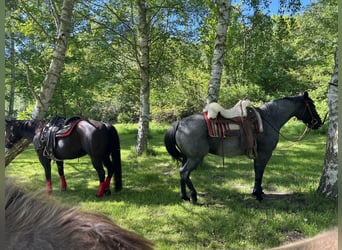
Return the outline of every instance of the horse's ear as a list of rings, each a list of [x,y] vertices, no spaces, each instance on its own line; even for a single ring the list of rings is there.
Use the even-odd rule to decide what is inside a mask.
[[[307,91],[305,91],[303,95],[305,99],[309,98],[309,95]]]

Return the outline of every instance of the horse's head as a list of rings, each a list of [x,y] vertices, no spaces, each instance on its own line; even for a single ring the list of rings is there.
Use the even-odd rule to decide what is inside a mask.
[[[313,129],[317,129],[322,126],[322,121],[317,111],[313,101],[309,96],[308,92],[304,92],[303,96],[302,94],[303,99],[302,101],[303,105],[303,109],[299,111],[299,113],[296,117],[304,122],[309,128]]]
[[[18,121],[14,120],[6,120],[6,127],[5,142],[5,146],[6,148],[10,148],[22,138],[22,136],[19,130],[19,126]]]
[[[24,137],[25,138],[32,140],[35,134],[35,131],[39,123],[38,123],[34,120],[6,120],[6,129],[5,142],[5,146],[8,150],[10,148],[21,139]]]

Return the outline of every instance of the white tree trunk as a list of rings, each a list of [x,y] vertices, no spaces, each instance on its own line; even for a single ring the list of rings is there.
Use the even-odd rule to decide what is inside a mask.
[[[147,145],[149,128],[150,114],[150,106],[149,101],[150,93],[149,70],[149,35],[147,19],[147,8],[145,0],[138,0],[139,24],[139,43],[140,53],[138,65],[139,66],[141,83],[140,84],[140,104],[139,125],[137,139],[136,151],[138,155],[140,155],[147,150]]]
[[[338,157],[337,159],[338,151],[338,59],[337,52],[336,50],[335,61],[335,65],[331,80],[329,84],[328,93],[327,100],[328,98],[329,120],[328,131],[328,135],[326,147],[326,151],[324,164],[323,171],[318,189],[318,191],[328,197],[334,198],[338,198]]]
[[[51,62],[48,71],[44,80],[31,117],[33,119],[43,119],[49,106],[49,103],[54,93],[55,86],[59,79],[64,66],[64,59],[66,54],[67,46],[67,40],[70,34],[72,14],[73,9],[74,5],[74,0],[64,0],[63,3],[58,32],[57,42],[55,48]],[[30,140],[22,139],[6,152],[5,157],[5,167],[19,154],[30,144]]]
[[[219,95],[221,78],[222,74],[224,59],[226,48],[226,41],[227,31],[229,19],[229,15],[230,11],[229,11],[231,4],[231,0],[218,0],[219,9],[218,20],[216,34],[214,52],[213,56],[212,67],[206,102],[208,104],[218,100]]]
[[[31,117],[34,119],[43,119],[49,106],[49,103],[54,93],[55,87],[59,79],[64,66],[64,59],[66,54],[67,46],[67,39],[70,34],[72,13],[74,4],[74,0],[64,0],[60,20],[57,41],[51,62],[47,73],[44,80],[37,100]]]

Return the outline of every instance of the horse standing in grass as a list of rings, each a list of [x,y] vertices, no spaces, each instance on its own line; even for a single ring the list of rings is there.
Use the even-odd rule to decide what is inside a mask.
[[[180,169],[180,186],[181,190],[180,195],[182,199],[197,203],[197,193],[190,179],[190,174],[201,162],[205,156],[209,153],[217,155],[231,157],[246,154],[246,150],[241,143],[241,135],[233,136],[225,138],[210,137],[208,134],[208,126],[204,114],[196,114],[184,118],[181,120],[172,124],[165,134],[164,140],[166,148],[169,153],[174,159],[182,161],[182,166]],[[265,168],[279,140],[279,132],[282,126],[293,116],[302,121],[310,128],[317,129],[323,124],[317,112],[313,101],[307,92],[298,96],[279,99],[268,102],[255,109],[261,118],[263,127],[263,131],[255,135],[256,151],[254,162],[255,182],[253,192],[257,200],[263,200],[262,180]],[[186,193],[186,185],[190,190],[190,199]]]
[[[154,249],[151,242],[136,234],[120,227],[103,215],[94,213],[83,212],[78,209],[65,207],[52,200],[43,199],[39,194],[31,194],[23,191],[16,186],[12,184],[11,180],[6,180],[5,187],[5,218],[6,224],[4,237],[6,249],[12,250],[31,250],[42,249],[46,250],[61,249],[89,249],[104,250],[121,249],[144,250]]]
[[[110,194],[110,184],[112,176],[114,175],[115,185],[115,191],[121,191],[122,185],[120,142],[118,134],[116,130],[112,125],[93,120],[85,120],[76,117],[66,120],[57,118],[53,118],[50,122],[39,121],[35,120],[18,120],[6,121],[6,148],[10,148],[22,138],[26,138],[32,141],[40,161],[44,168],[46,180],[46,189],[47,193],[52,193],[51,168],[51,159],[56,161],[61,182],[61,189],[66,191],[67,185],[64,174],[64,165],[63,160],[79,158],[87,154],[90,156],[93,165],[96,170],[99,177],[100,184],[96,195],[99,197]],[[103,165],[107,168],[108,174],[106,180]]]

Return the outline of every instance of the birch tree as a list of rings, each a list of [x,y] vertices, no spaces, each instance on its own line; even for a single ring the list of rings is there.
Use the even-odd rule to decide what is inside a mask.
[[[327,100],[328,99],[329,122],[328,129],[328,135],[326,147],[326,151],[322,175],[319,183],[318,192],[328,197],[334,198],[338,198],[338,157],[337,159],[338,151],[338,53],[336,49],[335,60],[335,65],[331,80],[329,83]]]
[[[70,34],[71,26],[72,13],[74,5],[74,0],[64,0],[62,6],[61,13],[59,13],[53,1],[51,3],[52,8],[57,30],[57,40],[55,46],[54,51],[50,65],[42,85],[40,92],[36,99],[36,103],[32,114],[30,119],[43,119],[49,106],[49,103],[54,93],[55,87],[58,81],[64,66],[64,61],[67,49],[67,40]],[[31,143],[26,139],[22,139],[17,143],[10,149],[6,151],[5,158],[5,166],[6,166]]]
[[[212,66],[208,91],[206,102],[208,104],[212,102],[217,101],[219,96],[220,85],[223,67],[226,48],[226,43],[227,31],[229,20],[229,11],[231,4],[231,0],[218,0],[219,7],[217,28],[216,29],[216,33],[214,49],[213,57]]]
[[[138,11],[139,21],[138,27],[139,33],[139,42],[140,54],[138,62],[138,65],[140,73],[140,102],[139,125],[136,149],[137,154],[140,155],[147,149],[148,133],[149,129],[150,113],[150,107],[149,100],[150,92],[149,69],[149,35],[147,17],[147,8],[145,0],[137,0],[138,7]]]

